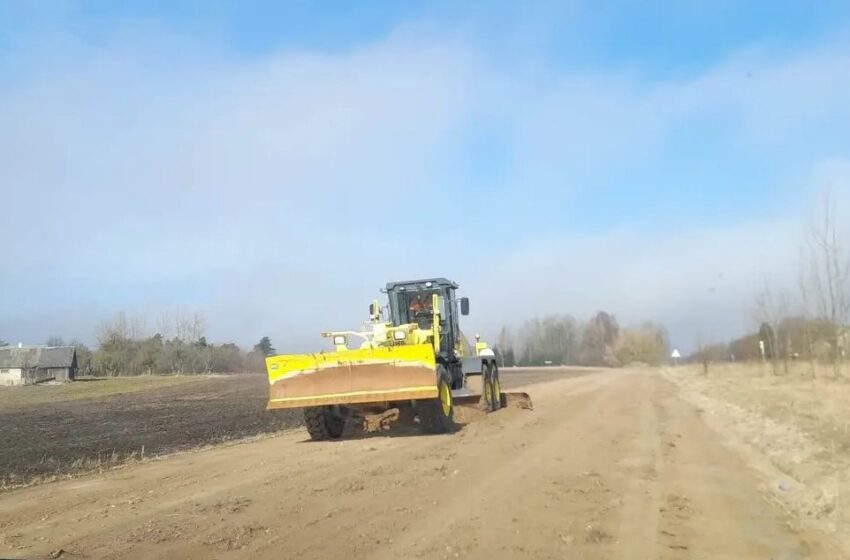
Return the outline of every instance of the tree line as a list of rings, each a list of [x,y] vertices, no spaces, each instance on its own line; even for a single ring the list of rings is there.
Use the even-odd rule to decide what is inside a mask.
[[[621,328],[614,315],[604,311],[600,311],[582,324],[570,315],[556,315],[531,319],[516,329],[503,326],[494,349],[503,366],[579,365],[612,367],[636,364],[659,365],[667,359],[669,346],[667,334],[662,326],[649,322],[630,328]]]
[[[768,277],[754,296],[753,319],[758,328],[728,343],[700,346],[690,359],[704,363],[706,370],[710,362],[760,360],[772,364],[773,373],[788,372],[790,362],[803,361],[811,365],[810,371],[814,376],[816,363],[830,365],[835,377],[841,376],[850,354],[850,261],[846,244],[846,223],[838,224],[831,195],[827,192],[820,217],[810,227],[809,234],[800,248],[797,260],[796,285],[777,288]]]
[[[93,349],[78,341],[65,342],[61,337],[55,336],[45,341],[48,346],[76,346],[78,373],[82,375],[103,376],[130,376],[150,374],[183,374],[261,372],[265,370],[264,357],[277,353],[269,337],[265,336],[247,352],[233,342],[213,343],[207,340],[204,330],[204,319],[200,313],[185,315],[178,313],[160,317],[157,333],[146,334],[143,322],[122,312],[97,327],[97,344]]]
[[[773,373],[788,372],[791,363],[798,362],[809,364],[811,374],[815,375],[815,363],[831,367],[834,375],[839,376],[846,365],[850,346],[850,330],[846,327],[822,318],[814,318],[802,316],[785,316],[773,323],[763,322],[758,329],[728,342],[702,346],[686,359],[691,362],[704,364],[706,371],[709,363],[761,361],[770,364]]]

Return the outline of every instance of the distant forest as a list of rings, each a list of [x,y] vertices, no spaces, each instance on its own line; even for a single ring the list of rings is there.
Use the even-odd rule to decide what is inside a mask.
[[[697,349],[685,361],[708,363],[762,360],[773,364],[774,372],[787,371],[790,361],[831,364],[837,377],[850,354],[850,253],[847,243],[847,223],[838,223],[831,193],[824,195],[822,212],[810,226],[807,238],[802,240],[797,258],[789,257],[789,270],[796,268],[796,282],[791,286],[782,284],[769,277],[765,278],[762,286],[753,296],[752,310],[742,309],[742,313],[750,313],[755,330],[732,341],[707,345],[695,340]],[[531,320],[515,331],[506,327],[502,331],[496,346],[504,365],[570,364],[596,366],[612,366],[639,363],[654,365],[666,362],[670,354],[664,329],[653,323],[630,329],[620,329],[614,316],[601,311],[582,325],[570,316],[554,316]]]
[[[168,314],[160,318],[157,333],[150,335],[144,334],[143,321],[131,318],[122,312],[99,326],[97,333],[97,346],[93,349],[82,343],[74,340],[67,342],[57,335],[44,342],[49,346],[75,345],[77,351],[78,371],[79,375],[107,376],[157,374],[178,374],[260,372],[265,371],[264,358],[276,352],[269,337],[264,337],[249,351],[243,351],[234,343],[215,344],[207,341],[204,331],[204,321],[200,312],[185,316],[180,313]]]
[[[662,326],[649,322],[634,328],[622,329],[612,314],[601,311],[583,324],[567,314],[533,319],[514,330],[504,326],[495,345],[495,350],[503,366],[579,365],[594,366],[615,366],[635,364],[658,365],[665,362],[669,354],[669,346],[666,332]]]
[[[766,277],[761,288],[754,296],[752,315],[758,329],[729,343],[701,346],[689,359],[705,363],[723,361],[744,361],[761,360],[772,364],[774,373],[787,372],[789,361],[805,361],[812,364],[811,373],[815,373],[814,363],[831,364],[834,376],[839,377],[850,353],[850,257],[847,242],[847,223],[838,223],[831,193],[827,192],[824,198],[823,210],[817,220],[811,224],[807,238],[802,241],[796,264],[796,285],[779,287]]]

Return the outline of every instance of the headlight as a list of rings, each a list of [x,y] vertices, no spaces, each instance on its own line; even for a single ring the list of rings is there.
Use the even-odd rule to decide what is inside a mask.
[[[345,335],[334,335],[333,340],[334,345],[340,346],[341,345],[346,345],[347,340]]]
[[[393,336],[394,340],[399,341],[405,340],[406,338],[406,333],[403,331],[398,331],[398,330],[393,332]]]

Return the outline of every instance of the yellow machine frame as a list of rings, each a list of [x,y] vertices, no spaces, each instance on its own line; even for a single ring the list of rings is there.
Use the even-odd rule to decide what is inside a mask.
[[[432,399],[439,397],[436,376],[436,356],[440,350],[440,297],[433,293],[432,306],[433,320],[431,329],[421,329],[414,323],[394,327],[381,321],[378,313],[372,312],[370,330],[324,332],[322,336],[333,339],[335,351],[309,354],[267,356],[266,365],[270,387],[268,409],[381,402],[400,400]],[[352,335],[364,339],[359,349],[348,349],[348,342]],[[373,302],[373,309],[377,307],[377,302]]]

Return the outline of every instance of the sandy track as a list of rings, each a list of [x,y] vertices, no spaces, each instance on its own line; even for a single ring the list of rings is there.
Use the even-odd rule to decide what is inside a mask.
[[[259,441],[183,455],[92,476],[15,491],[0,496],[0,556],[37,558],[62,548],[70,558],[586,558],[722,558],[831,558],[841,557],[820,534],[795,531],[783,512],[762,496],[759,477],[704,424],[695,409],[679,398],[675,386],[653,373],[612,371],[532,385],[535,411],[511,409],[487,416],[453,435],[376,437],[330,443],[308,443],[301,431]]]

